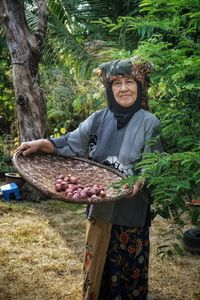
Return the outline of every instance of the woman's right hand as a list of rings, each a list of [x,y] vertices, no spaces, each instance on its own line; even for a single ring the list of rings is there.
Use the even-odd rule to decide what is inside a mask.
[[[25,156],[26,156],[32,153],[37,152],[40,148],[41,144],[41,140],[33,140],[35,141],[23,142],[22,142],[20,146],[19,146],[17,150],[23,154]]]
[[[17,150],[21,152],[24,156],[26,156],[32,153],[39,151],[50,154],[53,153],[54,153],[55,149],[53,144],[47,139],[39,139],[37,140],[30,141],[28,142],[24,142],[19,146]]]

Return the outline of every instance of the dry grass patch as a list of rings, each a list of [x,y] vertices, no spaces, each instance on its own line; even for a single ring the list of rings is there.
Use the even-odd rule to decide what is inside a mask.
[[[154,221],[151,230],[151,244],[150,267],[150,293],[151,295],[150,300],[200,300],[200,255],[188,253],[186,251],[185,256],[181,256],[177,255],[171,258],[167,257],[163,258],[157,255],[157,247],[162,245],[162,241],[160,233],[161,231],[163,233],[169,226],[169,222],[158,217]],[[188,224],[189,228],[191,226]]]
[[[66,212],[61,207],[60,217],[58,217],[57,212],[51,212],[53,216],[51,219],[44,215],[42,209],[42,204],[27,206],[27,214],[25,213],[26,209],[17,205],[7,206],[7,212],[3,203],[3,214],[0,220],[0,264],[1,269],[0,280],[0,299],[4,300],[47,299],[80,299],[82,279],[81,273],[82,265],[82,259],[65,240],[55,225],[62,224],[62,216],[65,216],[65,225],[67,231],[67,221],[66,216],[67,214],[69,223],[74,219],[73,213],[65,208]],[[83,248],[84,229],[84,217],[81,215],[82,221],[81,228],[76,225],[73,232],[68,231],[72,241],[79,241]],[[55,223],[53,227],[51,223]]]
[[[82,206],[68,204],[58,201],[46,201],[39,203],[19,203],[7,204],[0,201],[0,300],[81,300],[82,277],[81,275],[85,234],[85,219],[84,212],[85,208]],[[156,256],[156,251],[157,247],[160,243],[160,237],[161,233],[168,225],[167,221],[157,218],[153,223],[151,230],[151,240],[150,281],[150,300],[199,300],[200,290],[199,283],[200,265],[199,256],[187,254],[185,257],[175,257],[170,260],[161,258]]]

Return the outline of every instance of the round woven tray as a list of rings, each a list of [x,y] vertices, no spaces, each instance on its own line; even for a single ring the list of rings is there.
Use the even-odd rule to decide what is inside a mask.
[[[73,203],[99,203],[119,200],[130,194],[132,190],[130,189],[117,189],[113,187],[113,184],[120,181],[124,176],[119,172],[106,166],[100,164],[83,158],[75,157],[71,157],[69,158],[46,154],[39,153],[35,153],[28,156],[24,156],[18,152],[13,156],[13,164],[21,176],[29,183],[49,197],[58,199]],[[70,174],[77,177],[80,184],[84,185],[90,185],[99,184],[103,186],[106,192],[106,197],[104,198],[98,196],[94,199],[90,197],[83,199],[79,199],[67,198],[64,191],[62,192],[56,192],[55,187],[55,183],[56,177],[61,174],[66,175]]]

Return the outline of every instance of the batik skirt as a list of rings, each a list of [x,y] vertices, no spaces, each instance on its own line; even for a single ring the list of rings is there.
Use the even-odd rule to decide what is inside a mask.
[[[96,219],[95,222],[88,222],[86,238],[86,246],[83,271],[84,275],[83,296],[83,300],[130,300],[134,299],[143,300],[147,300],[148,286],[148,273],[149,251],[149,227],[132,227],[117,225],[112,225],[100,219]]]

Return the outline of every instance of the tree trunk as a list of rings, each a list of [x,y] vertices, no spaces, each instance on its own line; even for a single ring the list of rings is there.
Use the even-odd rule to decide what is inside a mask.
[[[37,31],[31,32],[27,24],[26,20],[23,0],[0,0],[0,20],[5,31],[8,47],[10,52],[13,69],[13,82],[16,99],[16,103],[17,115],[19,124],[20,140],[25,141],[43,138],[46,132],[46,104],[42,90],[39,85],[39,77],[38,68],[42,53],[42,45],[47,29],[47,22],[48,14],[45,0],[38,0],[38,25]]]

